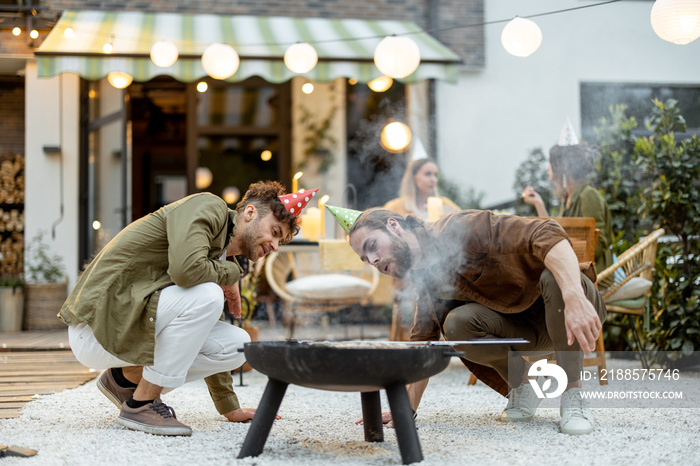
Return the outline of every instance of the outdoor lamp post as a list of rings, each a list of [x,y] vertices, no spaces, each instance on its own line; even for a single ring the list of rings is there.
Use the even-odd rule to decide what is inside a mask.
[[[367,83],[368,87],[373,91],[379,93],[384,92],[390,88],[393,83],[393,79],[388,76],[382,75],[372,80]]]
[[[684,45],[689,43],[700,37],[700,1],[696,0],[656,0],[652,7],[650,17],[652,27],[654,31],[661,39],[680,45]]]
[[[285,52],[284,57],[284,62],[288,69],[295,73],[305,73],[311,71],[316,65],[318,61],[318,56],[316,50],[308,42],[292,44]]]
[[[508,53],[518,57],[526,57],[532,54],[540,47],[542,40],[542,33],[537,24],[528,19],[516,17],[505,25],[501,35],[501,41],[504,48]]]
[[[119,71],[114,71],[109,73],[107,77],[110,84],[114,87],[118,89],[123,89],[129,86],[133,82],[133,77],[127,73]]]
[[[380,139],[380,145],[387,151],[395,153],[404,151],[408,146],[410,144],[412,135],[409,127],[405,124],[401,122],[391,122],[382,129]]]
[[[416,43],[411,39],[407,37],[388,36],[381,40],[375,49],[374,56],[374,62],[376,66],[383,74],[395,79],[401,79],[411,74],[416,70],[420,63],[420,51]]]
[[[177,61],[179,54],[178,50],[175,44],[169,41],[157,41],[152,47],[150,53],[150,58],[156,66],[165,68],[170,66]]]
[[[202,65],[207,74],[213,78],[223,80],[228,78],[236,72],[240,63],[240,59],[236,51],[230,45],[219,43],[215,43],[208,46],[203,53],[201,59]]]

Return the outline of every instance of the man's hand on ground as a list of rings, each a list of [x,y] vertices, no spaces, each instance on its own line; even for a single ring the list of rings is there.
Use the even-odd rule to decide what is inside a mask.
[[[386,424],[387,428],[392,428],[394,427],[393,420],[391,414],[391,412],[387,411],[389,412],[383,412],[382,415],[382,424]],[[355,421],[356,424],[363,425],[364,421],[362,417],[360,420]]]
[[[252,420],[256,412],[256,409],[248,408],[239,408],[241,409],[234,410],[224,414],[228,421],[233,422],[246,422]],[[280,415],[276,415],[275,419],[281,419]]]

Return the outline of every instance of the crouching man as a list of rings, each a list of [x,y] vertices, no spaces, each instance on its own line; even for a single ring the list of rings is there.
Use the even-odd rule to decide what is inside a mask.
[[[502,422],[531,421],[541,400],[528,382],[529,362],[522,357],[509,358],[509,351],[536,352],[544,354],[554,351],[557,363],[567,372],[568,384],[561,398],[560,432],[571,434],[587,434],[594,430],[593,418],[581,395],[581,375],[584,351],[593,351],[606,311],[603,301],[593,282],[595,271],[591,262],[580,266],[565,231],[553,220],[529,219],[474,210],[463,211],[449,215],[433,223],[425,223],[412,215],[406,218],[384,209],[375,208],[360,212],[326,206],[349,234],[351,246],[361,259],[386,274],[399,278],[410,277],[416,290],[417,299],[411,340],[438,340],[441,334],[450,341],[492,338],[523,338],[530,343],[514,345],[462,345],[455,348],[466,353],[463,362],[483,382],[509,399],[501,417]],[[428,380],[407,386],[413,410],[417,410]],[[391,421],[390,413],[384,413],[385,422]]]
[[[255,262],[291,239],[299,230],[299,206],[286,202],[282,186],[276,182],[259,182],[252,184],[234,211],[221,198],[209,193],[195,194],[168,205],[128,225],[101,250],[81,275],[58,315],[69,327],[69,341],[76,358],[87,367],[105,370],[97,382],[98,388],[121,410],[117,421],[128,428],[160,435],[191,435],[192,429],[177,420],[173,409],[161,401],[160,394],[194,380],[205,378],[216,409],[230,421],[243,422],[253,418],[255,409],[242,409],[232,388],[231,371],[245,363],[244,354],[237,351],[250,339],[245,331],[223,321],[223,307],[225,298],[233,315],[240,315],[241,306],[238,280],[242,270],[234,256],[242,255]]]

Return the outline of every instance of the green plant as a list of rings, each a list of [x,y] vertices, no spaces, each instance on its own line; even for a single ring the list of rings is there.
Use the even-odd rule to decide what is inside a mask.
[[[311,111],[303,105],[299,106],[301,116],[299,122],[303,126],[306,135],[303,140],[304,146],[304,158],[299,164],[299,168],[304,169],[308,164],[311,158],[315,157],[319,158],[318,173],[324,173],[328,170],[335,160],[334,150],[336,149],[338,142],[336,138],[331,134],[331,125],[334,117],[338,109],[337,105],[332,105],[327,116],[319,121]]]
[[[474,187],[467,187],[463,193],[458,184],[451,181],[441,176],[438,180],[438,185],[439,193],[454,202],[462,209],[482,209],[481,204],[485,194],[483,191],[477,192]]]
[[[643,213],[654,222],[679,239],[675,242],[661,243],[657,252],[656,271],[651,302],[654,324],[648,336],[647,348],[653,351],[673,351],[668,358],[673,361],[689,355],[700,346],[700,229],[700,141],[696,135],[678,142],[675,133],[687,131],[685,121],[675,100],[670,99],[663,103],[657,100],[652,101],[655,106],[646,125],[653,135],[637,139],[635,147],[637,162],[650,182],[644,191]]]
[[[62,281],[65,276],[65,269],[62,257],[58,255],[50,255],[50,250],[48,244],[44,241],[45,232],[39,231],[26,246],[26,252],[25,262],[27,283],[54,283]]]
[[[531,150],[526,160],[521,163],[516,171],[513,187],[517,200],[515,208],[516,215],[525,216],[535,216],[536,212],[534,207],[524,202],[522,198],[522,193],[525,188],[529,186],[533,188],[543,199],[546,208],[551,214],[552,200],[553,196],[549,176],[546,170],[548,163],[548,158],[540,147]]]
[[[613,253],[618,254],[627,249],[639,239],[641,224],[640,212],[642,205],[640,193],[646,185],[641,175],[641,168],[636,164],[634,150],[636,138],[632,131],[638,126],[635,117],[627,117],[625,113],[626,105],[610,105],[610,119],[602,117],[594,130],[601,157],[597,162],[594,184],[604,196],[611,212],[612,218],[613,243],[612,245]]]

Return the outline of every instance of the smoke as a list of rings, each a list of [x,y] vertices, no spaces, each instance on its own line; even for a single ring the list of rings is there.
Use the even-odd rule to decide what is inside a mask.
[[[358,204],[356,208],[361,210],[371,207],[383,205],[389,200],[398,196],[399,187],[407,162],[406,157],[403,153],[393,154],[382,148],[379,142],[382,129],[390,120],[399,121],[405,121],[406,113],[404,100],[392,102],[388,99],[384,99],[379,102],[377,109],[367,111],[370,115],[359,119],[348,135],[348,181],[357,187],[358,197]]]

